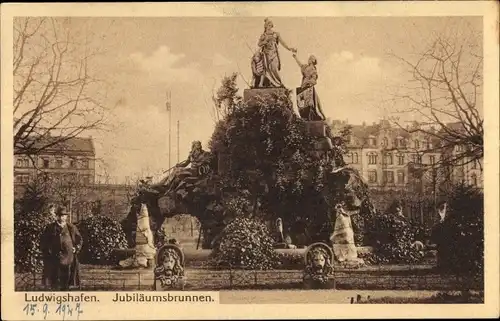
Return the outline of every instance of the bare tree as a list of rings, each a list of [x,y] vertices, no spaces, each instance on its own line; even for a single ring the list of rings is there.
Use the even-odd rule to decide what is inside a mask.
[[[64,142],[89,130],[100,129],[104,125],[105,109],[98,96],[97,86],[100,82],[91,72],[90,59],[97,54],[90,51],[85,35],[71,33],[76,29],[71,26],[71,19],[37,18],[15,18],[14,25],[13,67],[14,87],[13,113],[14,117],[14,155],[35,155],[46,149],[62,146]]]
[[[417,55],[417,59],[411,60],[395,56],[407,69],[410,79],[394,95],[392,101],[402,101],[405,107],[398,111],[407,114],[411,113],[424,120],[420,126],[404,127],[398,118],[394,119],[395,123],[410,133],[420,132],[437,139],[440,143],[429,148],[423,152],[444,152],[438,164],[445,166],[475,162],[481,166],[480,161],[484,156],[483,143],[482,88],[482,71],[483,65],[482,50],[472,43],[460,38],[447,37],[443,34],[438,36],[423,53]],[[472,34],[475,38],[481,40],[481,34]]]

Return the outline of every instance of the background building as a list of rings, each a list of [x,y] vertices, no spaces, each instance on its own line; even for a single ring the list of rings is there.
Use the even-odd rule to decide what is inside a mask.
[[[92,138],[87,138],[73,137],[43,149],[38,155],[14,155],[14,185],[24,185],[28,183],[41,173],[45,173],[51,177],[56,178],[65,178],[69,180],[77,180],[87,185],[94,183],[95,177],[95,151]],[[48,140],[57,138],[49,137]]]
[[[445,183],[458,183],[463,182],[481,188],[483,183],[482,176],[482,163],[473,161],[466,158],[457,160],[453,165],[440,163],[444,158],[449,159],[455,155],[461,153],[464,146],[456,146],[452,148],[442,148],[441,141],[431,134],[433,129],[428,129],[429,133],[424,133],[417,130],[422,125],[416,122],[406,128],[392,126],[388,120],[382,120],[378,123],[357,125],[350,125],[346,121],[332,120],[330,124],[334,133],[338,132],[347,127],[351,127],[351,133],[347,139],[348,153],[345,157],[345,161],[352,167],[358,170],[371,188],[380,189],[390,189],[399,190],[404,189],[424,192],[430,188],[435,190]]]

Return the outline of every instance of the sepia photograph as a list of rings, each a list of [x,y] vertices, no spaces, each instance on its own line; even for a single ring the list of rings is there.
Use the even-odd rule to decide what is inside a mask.
[[[225,304],[485,304],[485,211],[498,223],[498,208],[486,209],[485,195],[492,197],[486,177],[498,177],[497,150],[485,150],[487,136],[497,145],[497,128],[487,127],[488,108],[499,110],[486,99],[486,59],[492,59],[485,46],[486,23],[482,15],[338,15],[287,15],[255,5],[255,12],[244,3],[228,5],[221,15],[203,14],[203,7],[218,9],[215,4],[199,4],[198,14],[165,16],[136,14],[111,15],[27,14],[18,12],[10,17],[12,36],[8,58],[10,81],[2,80],[2,90],[8,87],[13,96],[2,100],[2,127],[9,127],[9,136],[2,134],[2,253],[8,233],[12,257],[2,256],[3,270],[10,267],[12,290],[22,296],[22,315],[43,318],[54,316],[49,302],[68,302],[65,319],[84,318],[82,302],[102,302],[99,292],[109,292],[106,304],[173,302],[217,302]]]

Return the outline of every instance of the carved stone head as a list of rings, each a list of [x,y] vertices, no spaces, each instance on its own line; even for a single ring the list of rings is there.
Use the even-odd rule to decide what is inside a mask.
[[[313,65],[316,66],[317,64],[317,60],[315,56],[314,55],[310,55],[309,60],[308,58],[308,63]]]
[[[202,149],[202,145],[201,141],[200,141],[197,140],[192,142],[192,151],[198,151]]]
[[[166,255],[163,258],[163,267],[167,270],[173,270],[176,264],[178,264],[179,259],[177,254],[173,251],[170,251],[164,254]]]
[[[326,263],[326,260],[325,253],[322,252],[324,251],[316,250],[312,253],[312,258],[311,263],[314,268],[319,269],[323,269]]]
[[[328,267],[329,271],[331,268],[331,263],[333,259],[333,254],[330,248],[326,244],[322,243],[316,243],[308,247],[305,254],[306,268],[308,267],[311,272],[318,273],[323,273],[328,271],[324,270]]]
[[[264,27],[266,31],[269,30],[271,30],[274,26],[272,21],[268,18],[267,18],[263,21],[265,22]]]

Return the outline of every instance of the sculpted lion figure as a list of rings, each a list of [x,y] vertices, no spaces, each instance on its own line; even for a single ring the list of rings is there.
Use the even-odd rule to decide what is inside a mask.
[[[164,246],[158,251],[156,267],[154,270],[155,282],[155,291],[158,287],[156,284],[159,280],[161,288],[170,288],[175,286],[179,284],[183,286],[184,271],[183,264],[184,266],[182,250],[176,246],[171,244],[169,244]]]
[[[305,258],[305,264],[306,264],[303,275],[303,281],[310,284],[311,282],[315,283],[324,284],[330,279],[333,278],[333,274],[334,270],[332,264],[333,258],[333,254],[330,248],[326,244],[322,243],[316,243],[311,245],[306,249]]]

